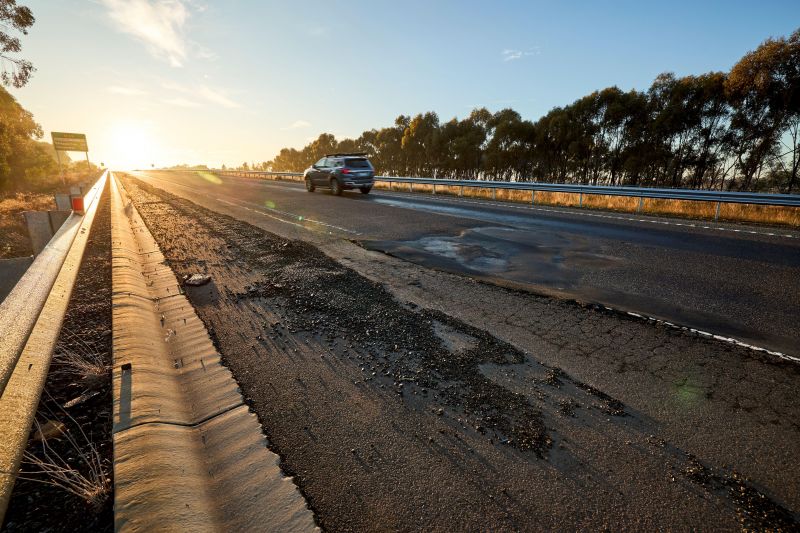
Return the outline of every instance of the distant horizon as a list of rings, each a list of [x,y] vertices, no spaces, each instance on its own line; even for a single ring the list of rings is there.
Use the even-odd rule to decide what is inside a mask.
[[[324,132],[339,138],[357,138],[362,131],[391,125],[397,116],[435,111],[442,120],[467,116],[472,109],[485,107],[493,112],[510,107],[532,121],[593,91],[612,86],[645,91],[658,73],[674,72],[678,77],[727,70],[742,56],[768,38],[791,34],[800,18],[800,5],[784,1],[754,6],[745,2],[698,5],[686,2],[664,7],[625,2],[613,5],[549,6],[543,3],[509,2],[487,6],[477,2],[434,4],[412,2],[400,7],[355,3],[334,8],[321,1],[289,6],[271,3],[245,7],[198,1],[100,0],[96,2],[25,0],[37,19],[28,36],[22,36],[22,55],[38,68],[27,87],[10,91],[42,126],[48,143],[51,130],[86,133],[92,162],[119,169],[201,165],[217,168],[271,160],[284,147],[300,148]]]

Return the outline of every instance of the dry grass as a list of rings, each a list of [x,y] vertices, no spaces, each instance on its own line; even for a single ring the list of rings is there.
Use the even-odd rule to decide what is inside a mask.
[[[679,200],[644,199],[639,212],[640,199],[636,197],[625,197],[602,195],[583,195],[582,204],[580,194],[566,193],[556,193],[536,191],[535,205],[573,207],[630,213],[635,213],[696,219],[714,219],[717,207],[716,202],[706,202]],[[800,227],[800,208],[772,206],[729,204],[720,205],[719,221],[745,222],[796,227]],[[462,192],[461,187],[436,185],[436,195],[460,196],[530,204],[532,199],[531,191],[508,190],[498,189],[493,193],[492,189],[477,187],[464,187]],[[374,188],[404,192],[410,192],[408,184],[377,182]],[[433,193],[433,185],[414,184],[413,193]]]
[[[93,510],[100,511],[112,493],[111,482],[99,452],[78,423],[65,411],[61,409],[62,416],[66,416],[70,423],[66,427],[75,427],[80,435],[77,439],[68,429],[60,435],[66,442],[69,457],[66,459],[43,439],[41,451],[37,454],[30,450],[26,450],[23,457],[23,464],[27,469],[19,472],[18,478],[54,486],[78,497],[87,502]],[[82,467],[80,471],[69,463],[80,463]],[[37,431],[42,432],[38,420],[34,422]],[[48,416],[56,419],[52,410]]]
[[[53,196],[49,194],[29,193],[16,193],[0,197],[0,258],[17,257],[32,255],[32,250],[26,224],[22,215],[22,211],[44,211],[56,209]]]
[[[504,201],[520,203],[531,203],[531,191],[507,190],[496,190],[496,201]]]
[[[107,381],[110,367],[105,361],[104,355],[89,345],[77,335],[67,330],[62,330],[53,358],[53,366],[52,375],[57,376],[63,376],[71,380],[78,382],[87,389],[92,390],[99,388]]]

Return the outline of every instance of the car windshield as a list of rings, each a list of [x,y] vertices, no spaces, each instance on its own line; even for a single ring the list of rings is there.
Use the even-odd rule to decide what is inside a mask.
[[[345,160],[345,164],[348,168],[359,169],[371,169],[370,165],[367,159],[363,158],[349,158]]]

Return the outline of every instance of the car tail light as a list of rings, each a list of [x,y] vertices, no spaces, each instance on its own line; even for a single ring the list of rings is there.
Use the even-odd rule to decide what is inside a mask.
[[[346,168],[343,168],[341,172],[343,174],[350,174],[350,170]]]

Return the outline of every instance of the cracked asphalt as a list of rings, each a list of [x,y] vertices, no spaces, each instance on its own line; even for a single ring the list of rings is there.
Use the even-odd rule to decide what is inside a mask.
[[[799,502],[797,453],[800,449],[797,365],[760,352],[576,302],[502,287],[367,250],[334,230],[231,199],[139,174],[158,189],[127,178],[124,183],[177,274],[211,273],[214,285],[188,294],[262,423],[274,450],[307,498],[320,525],[329,530],[599,529],[686,529],[797,528]],[[365,312],[357,319],[347,319],[350,305]]]
[[[366,247],[426,266],[512,287],[607,305],[615,309],[634,312],[719,335],[800,358],[800,232],[788,229],[713,223],[571,209],[560,209],[461,198],[374,190],[368,197],[354,192],[337,198],[322,190],[309,195],[301,184],[189,173],[150,172],[142,176],[172,191],[203,196],[210,205],[257,211],[264,217],[287,224],[300,224],[312,233],[323,233],[362,242]]]

